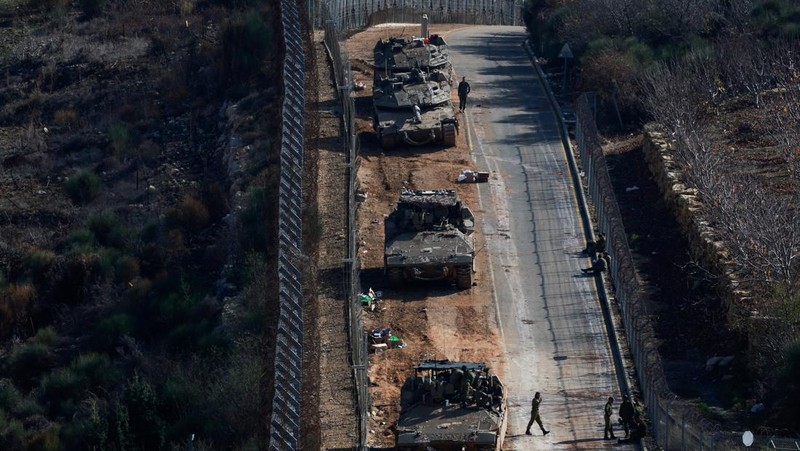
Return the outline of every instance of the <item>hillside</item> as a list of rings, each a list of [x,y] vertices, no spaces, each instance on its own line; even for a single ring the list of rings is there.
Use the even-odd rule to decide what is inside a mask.
[[[136,2],[40,0],[1,0],[0,5],[0,64],[5,82],[0,87],[0,413],[0,447],[4,449],[161,449],[183,444],[194,434],[196,450],[254,447],[271,394],[262,368],[268,364],[271,288],[263,274],[270,272],[275,202],[270,197],[277,175],[274,137],[279,124],[259,120],[280,104],[280,32],[276,9],[270,2],[254,10],[255,3],[218,1]]]

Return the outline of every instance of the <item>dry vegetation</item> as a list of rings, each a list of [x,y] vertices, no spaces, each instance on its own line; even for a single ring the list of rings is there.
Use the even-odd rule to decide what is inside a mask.
[[[168,449],[183,445],[195,433],[195,449],[253,449],[266,429],[271,386],[268,375],[274,277],[270,276],[274,250],[277,123],[259,120],[279,105],[280,30],[274,3],[220,1],[0,0],[0,149],[0,447],[4,449]]]

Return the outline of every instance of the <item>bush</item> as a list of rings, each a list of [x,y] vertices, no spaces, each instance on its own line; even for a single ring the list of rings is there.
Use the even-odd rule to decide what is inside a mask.
[[[93,233],[97,242],[103,246],[112,247],[118,249],[124,249],[125,245],[126,230],[114,212],[110,210],[104,210],[100,212],[94,213],[89,217],[87,225],[89,230]]]
[[[17,417],[22,418],[27,418],[31,416],[39,415],[43,415],[45,412],[43,408],[37,401],[33,396],[27,396],[19,402],[14,408],[13,412]]]
[[[234,15],[224,26],[222,30],[222,51],[223,65],[227,73],[228,78],[234,81],[246,80],[259,71],[274,47],[275,39],[273,30],[268,28],[259,12],[252,9],[246,12]]]
[[[160,449],[164,446],[166,431],[165,424],[158,411],[159,405],[156,393],[152,386],[149,382],[138,377],[134,377],[125,393],[124,400],[127,408],[130,430],[133,441],[143,449]]]
[[[117,282],[126,283],[131,281],[140,275],[140,266],[138,258],[128,255],[122,255],[117,260],[115,266],[115,275]]]
[[[95,328],[93,334],[94,340],[100,350],[111,352],[119,343],[120,338],[126,335],[132,335],[135,328],[135,321],[129,314],[120,313],[100,321]]]
[[[42,343],[28,342],[15,347],[8,361],[8,366],[12,377],[17,384],[26,387],[30,385],[31,381],[52,365],[53,361],[53,357],[50,347]]]
[[[80,402],[86,397],[89,391],[101,387],[109,387],[118,380],[119,373],[112,365],[110,359],[104,354],[89,353],[80,356],[76,359],[66,368],[60,368],[50,373],[43,378],[40,385],[40,399],[49,407],[51,414],[57,415],[75,411]]]
[[[276,218],[273,206],[269,204],[266,189],[259,186],[251,191],[244,209],[241,214],[240,218],[242,229],[240,236],[242,240],[240,244],[245,253],[251,251],[266,252],[272,248],[275,242],[275,237],[271,232],[277,227]]]
[[[100,177],[90,170],[83,170],[68,179],[65,184],[65,189],[67,194],[76,205],[83,205],[87,204],[99,196],[102,183]]]
[[[80,0],[78,1],[80,9],[83,13],[85,18],[92,18],[98,16],[102,11],[102,9],[105,4],[105,0]]]
[[[83,301],[89,291],[89,287],[102,276],[102,268],[100,256],[96,253],[82,253],[73,255],[66,259],[60,270],[55,287],[55,292],[58,293],[57,301],[69,304],[75,304]]]
[[[26,449],[25,444],[25,429],[22,423],[15,419],[7,418],[4,414],[0,419],[0,449],[7,450],[21,450]]]
[[[126,123],[121,122],[111,126],[108,132],[114,155],[118,160],[127,161],[132,143],[132,138],[130,128]]]
[[[41,281],[45,279],[45,275],[52,267],[56,259],[56,255],[52,251],[46,250],[38,250],[29,254],[25,259],[25,266],[27,267],[27,271],[35,281]]]
[[[77,112],[73,110],[69,110],[59,109],[54,114],[53,120],[56,125],[62,127],[66,127],[70,128],[77,127],[78,123],[78,117]]]
[[[2,379],[0,382],[0,410],[9,412],[17,406],[22,398],[22,396],[20,392],[14,384],[12,380],[8,379]]]
[[[31,432],[26,442],[26,448],[30,450],[54,451],[58,451],[62,448],[60,440],[60,433],[61,427],[59,423],[54,422],[50,422],[43,428]]]
[[[51,347],[55,345],[58,340],[58,336],[55,330],[52,326],[48,326],[38,330],[35,336],[31,340],[31,342],[40,344]]]
[[[87,229],[77,229],[79,230],[74,230],[65,238],[60,247],[65,252],[71,254],[80,254],[92,252],[96,250],[94,233]]]
[[[187,232],[196,232],[208,226],[209,222],[209,212],[205,205],[199,200],[193,196],[187,195],[180,204],[167,211],[166,216],[167,223],[171,227],[178,227]]]

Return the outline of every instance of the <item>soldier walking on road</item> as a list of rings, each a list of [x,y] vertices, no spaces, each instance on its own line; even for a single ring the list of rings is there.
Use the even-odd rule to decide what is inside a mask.
[[[604,420],[605,424],[604,435],[604,439],[614,439],[616,438],[613,432],[612,424],[611,419],[613,412],[613,405],[614,399],[613,397],[609,397],[607,402],[604,407]]]
[[[460,82],[458,86],[459,105],[459,109],[462,113],[466,109],[467,97],[470,92],[471,92],[471,88],[465,77],[462,77],[462,81]]]
[[[540,393],[536,392],[532,400],[531,413],[531,417],[526,429],[526,435],[532,435],[531,431],[530,429],[534,422],[538,424],[542,431],[543,435],[547,435],[550,431],[546,430],[543,426],[540,416],[539,411],[539,407],[542,401]]]

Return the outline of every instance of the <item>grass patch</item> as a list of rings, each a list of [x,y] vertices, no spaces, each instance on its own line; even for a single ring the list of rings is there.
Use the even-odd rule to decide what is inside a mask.
[[[102,183],[100,177],[90,170],[84,170],[78,172],[67,180],[65,184],[65,192],[75,205],[86,205],[98,197],[101,191]]]

